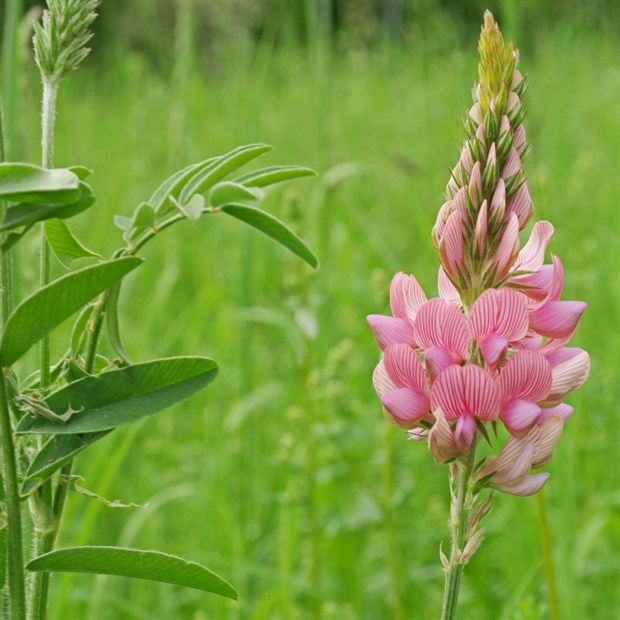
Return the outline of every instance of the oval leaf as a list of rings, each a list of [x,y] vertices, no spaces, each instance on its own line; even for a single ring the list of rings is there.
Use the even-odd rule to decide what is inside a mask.
[[[273,149],[270,145],[260,143],[238,147],[226,154],[220,157],[200,172],[192,177],[183,189],[180,195],[180,200],[181,204],[186,204],[194,194],[203,192],[235,170],[257,157]]]
[[[225,204],[234,203],[240,201],[255,201],[261,199],[264,194],[260,189],[251,189],[241,184],[229,181],[225,181],[214,185],[209,193],[208,200],[209,205],[215,207],[221,206]]]
[[[52,250],[57,258],[65,267],[69,268],[74,261],[86,258],[95,258],[102,259],[103,257],[85,247],[71,231],[67,224],[59,219],[50,219],[45,222],[45,236]]]
[[[70,273],[41,288],[18,305],[8,319],[0,346],[0,365],[4,367],[10,366],[33,345],[96,296],[141,264],[142,260],[136,257],[129,257],[105,262]]]
[[[20,434],[27,433],[65,434],[90,433],[109,430],[153,414],[186,398],[212,381],[218,373],[218,364],[211,359],[198,357],[178,357],[151,361],[87,377],[69,384],[49,395],[45,400],[45,405],[54,413],[60,412],[61,417],[71,411],[75,412],[65,423],[41,417],[24,416],[15,431]]]
[[[299,166],[276,165],[248,173],[234,180],[247,187],[255,187],[260,188],[297,178],[312,176],[316,176],[316,172],[310,168]]]
[[[238,204],[229,204],[221,207],[221,211],[226,213],[256,228],[282,245],[301,258],[307,263],[315,269],[318,265],[318,261],[312,252],[300,238],[282,222],[273,216],[257,208],[251,206]]]
[[[33,559],[26,567],[29,571],[88,573],[129,577],[178,585],[214,593],[234,600],[238,598],[236,590],[229,583],[202,565],[179,557],[160,552],[112,547],[100,547],[90,546],[59,549]]]
[[[63,204],[75,201],[79,196],[79,178],[75,173],[65,169],[46,169],[32,164],[22,163],[0,163],[0,200],[15,201],[30,203]]]

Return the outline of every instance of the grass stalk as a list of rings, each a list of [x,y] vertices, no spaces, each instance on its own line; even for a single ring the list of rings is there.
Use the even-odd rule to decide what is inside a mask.
[[[544,495],[541,489],[536,495],[539,530],[543,555],[543,561],[546,579],[549,613],[550,620],[560,620],[557,590],[551,544],[551,540],[545,504]]]

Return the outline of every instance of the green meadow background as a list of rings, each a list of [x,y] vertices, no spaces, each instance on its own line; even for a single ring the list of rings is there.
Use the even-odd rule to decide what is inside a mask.
[[[112,509],[84,495],[71,494],[61,545],[96,544],[157,548],[205,563],[238,587],[240,602],[155,583],[87,576],[55,576],[51,620],[425,620],[439,617],[443,584],[437,549],[448,544],[448,469],[437,467],[425,449],[385,422],[370,379],[379,351],[365,322],[366,314],[388,312],[388,281],[398,269],[414,273],[429,295],[436,295],[437,260],[429,237],[451,166],[455,164],[464,134],[461,123],[476,72],[476,42],[483,9],[489,6],[521,51],[521,68],[530,78],[525,125],[534,150],[525,164],[538,219],[549,219],[557,229],[549,248],[565,265],[565,297],[589,302],[573,344],[589,350],[593,365],[588,383],[567,400],[575,409],[548,470],[552,473],[543,495],[552,539],[561,619],[614,620],[620,610],[619,389],[620,52],[616,8],[604,2],[405,2],[402,18],[378,2],[281,1],[185,2],[104,0],[92,57],[60,87],[56,164],[90,166],[98,204],[72,225],[88,246],[108,255],[122,242],[112,214],[128,215],[173,170],[245,143],[264,141],[276,146],[260,163],[311,165],[321,176],[284,185],[269,195],[264,208],[290,222],[316,252],[322,265],[316,273],[268,239],[223,214],[169,229],[145,251],[146,263],[123,289],[121,327],[125,346],[134,361],[187,353],[211,356],[222,365],[217,381],[187,402],[133,427],[117,430],[77,460],[83,486],[107,498],[142,504],[143,508]],[[549,617],[536,499],[496,495],[484,545],[465,570],[460,619],[543,620]],[[16,121],[20,157],[38,162],[38,81],[24,38]],[[23,295],[36,281],[36,244],[33,236],[18,255]],[[54,341],[57,352],[65,349],[62,333]]]

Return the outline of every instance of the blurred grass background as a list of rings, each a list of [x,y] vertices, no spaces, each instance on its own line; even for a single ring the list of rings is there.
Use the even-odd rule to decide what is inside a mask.
[[[136,361],[173,354],[205,354],[221,362],[221,376],[201,395],[138,426],[119,430],[81,456],[77,467],[86,487],[106,497],[147,504],[144,509],[113,510],[87,497],[72,495],[60,544],[117,544],[160,549],[206,563],[239,588],[241,602],[151,583],[76,576],[55,577],[53,619],[60,619],[422,620],[438,617],[443,585],[438,556],[439,542],[447,541],[448,493],[446,468],[437,468],[423,446],[414,445],[384,420],[369,378],[379,353],[365,322],[365,314],[386,312],[388,280],[397,269],[414,273],[429,294],[434,294],[437,263],[429,235],[464,134],[460,122],[476,72],[476,42],[483,9],[492,8],[504,31],[521,50],[521,68],[530,78],[526,127],[535,149],[526,164],[538,219],[550,219],[557,228],[549,250],[560,255],[566,268],[565,297],[590,304],[573,343],[590,351],[593,369],[588,383],[568,399],[575,409],[549,469],[553,475],[545,491],[563,620],[617,619],[620,606],[618,561],[620,540],[618,420],[619,384],[620,56],[617,7],[611,2],[349,0],[103,1],[92,58],[62,85],[59,103],[56,164],[91,166],[98,205],[73,225],[88,246],[109,254],[121,243],[111,215],[127,214],[175,169],[246,142],[267,141],[278,148],[262,162],[311,165],[322,176],[286,186],[269,195],[265,208],[291,222],[318,254],[322,267],[316,274],[270,241],[223,216],[169,230],[146,251],[147,263],[124,290],[121,327],[127,350]],[[549,617],[534,498],[496,497],[485,543],[467,569],[461,596],[462,619],[541,620]],[[19,157],[38,161],[38,87],[25,39],[17,119]],[[19,252],[19,268],[27,283],[36,281],[35,238]]]

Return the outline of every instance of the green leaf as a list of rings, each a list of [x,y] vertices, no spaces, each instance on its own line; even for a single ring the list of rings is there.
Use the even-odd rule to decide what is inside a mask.
[[[185,205],[195,193],[202,193],[232,172],[253,159],[273,149],[270,145],[259,143],[236,148],[225,155],[220,157],[190,179],[181,192],[180,197],[180,202]]]
[[[96,296],[141,264],[142,260],[136,257],[127,257],[98,264],[68,274],[41,288],[18,305],[8,319],[0,345],[0,366],[6,367],[12,364],[33,345]]]
[[[84,337],[86,333],[87,326],[95,308],[94,304],[90,304],[85,306],[80,312],[72,328],[70,340],[71,353],[72,357],[76,359],[79,355],[84,345]]]
[[[103,432],[71,435],[56,435],[49,440],[34,457],[27,470],[21,488],[21,495],[26,496],[37,488],[59,468],[89,446],[105,436],[112,431],[101,431]]]
[[[118,304],[121,287],[121,282],[117,282],[108,289],[106,304],[106,329],[110,343],[115,351],[126,364],[131,364],[131,361],[123,346],[121,341],[118,320]]]
[[[30,571],[69,572],[101,574],[129,577],[173,584],[210,592],[236,600],[237,594],[234,588],[226,581],[202,565],[162,552],[110,547],[96,547],[78,547],[59,549],[35,558],[25,567]]]
[[[280,166],[276,165],[251,172],[235,179],[235,181],[248,187],[255,187],[260,188],[301,177],[316,176],[316,172],[310,168],[299,166]]]
[[[170,200],[175,207],[187,218],[192,221],[197,221],[202,215],[205,204],[205,200],[203,196],[199,195],[194,195],[187,204],[183,205],[175,198],[171,196]]]
[[[92,174],[93,170],[81,165],[71,166],[67,168],[76,175],[81,180],[83,180]]]
[[[222,212],[226,213],[256,228],[282,245],[301,258],[307,263],[315,269],[318,265],[318,261],[312,252],[298,236],[283,223],[273,216],[257,208],[251,206],[238,204],[231,204],[221,207]]]
[[[95,203],[95,198],[91,187],[84,182],[80,182],[79,187],[79,197],[74,201],[68,204],[59,205],[37,204],[22,203],[9,207],[6,212],[5,218],[0,227],[0,232],[17,228],[24,226],[28,227],[39,221],[42,221],[54,218],[65,219],[72,217],[82,212],[87,209]]]
[[[209,206],[218,207],[227,204],[234,203],[240,201],[257,201],[263,197],[263,192],[258,189],[251,189],[241,184],[229,181],[225,181],[215,184],[209,193],[208,202]]]
[[[32,164],[22,163],[0,163],[0,199],[10,201],[30,203],[63,204],[73,202],[79,198],[79,178],[75,173],[65,169],[46,169]]]
[[[151,361],[110,371],[73,382],[50,394],[44,401],[50,411],[64,415],[71,410],[76,412],[65,422],[58,422],[42,417],[24,416],[18,426],[16,433],[38,433],[61,434],[91,433],[112,429],[158,412],[184,399],[204,387],[214,379],[218,370],[218,364],[211,359],[198,357],[177,357]]]
[[[220,159],[220,155],[195,164],[190,165],[176,172],[163,182],[155,191],[148,201],[155,211],[159,212],[166,202],[171,197],[178,198],[182,189],[191,178],[215,161]]]
[[[62,220],[56,219],[50,219],[45,222],[45,232],[47,240],[57,258],[68,269],[75,260],[86,258],[94,258],[103,259],[103,257],[85,247],[75,236],[67,225]]]

